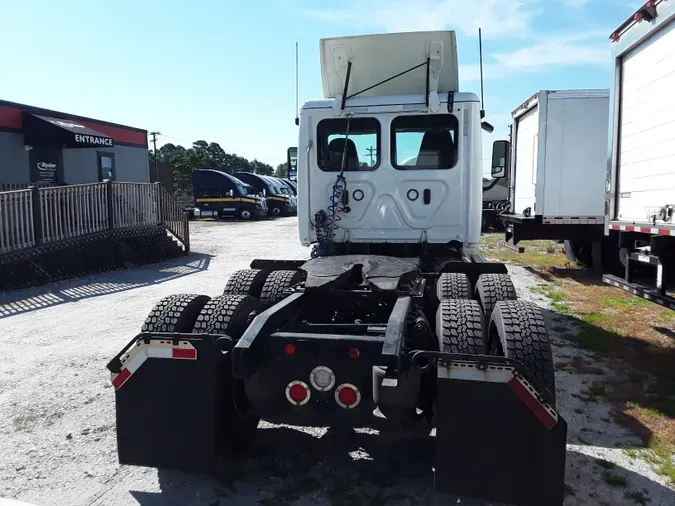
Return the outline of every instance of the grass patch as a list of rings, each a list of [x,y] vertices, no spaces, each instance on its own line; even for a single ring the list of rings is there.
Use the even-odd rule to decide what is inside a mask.
[[[598,327],[585,323],[580,326],[579,333],[571,337],[571,340],[575,342],[581,348],[594,351],[602,351],[607,350],[611,347],[613,339],[616,337],[613,333]]]
[[[627,486],[627,479],[623,476],[613,473],[608,470],[605,470],[602,475],[603,481],[608,484],[612,486],[623,487]]]
[[[599,382],[593,381],[589,387],[589,390],[592,395],[599,396],[604,396],[606,391],[605,385],[604,384]]]
[[[652,500],[648,495],[646,490],[640,491],[634,490],[636,491],[628,491],[624,492],[624,497],[631,500],[637,504],[645,505]]]
[[[673,447],[660,441],[656,438],[651,438],[649,451],[646,455],[646,460],[652,464],[656,473],[666,477],[670,482],[671,484],[675,484],[675,464],[673,464]]]
[[[671,310],[665,310],[667,311],[662,311],[659,316],[663,319],[666,320],[675,320],[675,311]]]
[[[630,295],[628,296],[605,297],[601,300],[602,304],[608,307],[621,309],[625,308],[646,307],[650,307],[654,302],[635,296]]]
[[[622,451],[624,454],[630,458],[637,459],[641,458],[642,454],[642,450],[638,448],[634,448],[630,447],[632,448],[623,448]]]

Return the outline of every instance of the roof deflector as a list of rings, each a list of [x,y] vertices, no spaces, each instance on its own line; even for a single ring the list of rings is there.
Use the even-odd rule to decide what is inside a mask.
[[[320,40],[320,50],[323,90],[324,97],[345,99],[355,95],[370,96],[383,96],[417,94],[424,94],[428,96],[430,92],[458,92],[458,69],[455,31],[441,31],[409,32],[329,38]]]

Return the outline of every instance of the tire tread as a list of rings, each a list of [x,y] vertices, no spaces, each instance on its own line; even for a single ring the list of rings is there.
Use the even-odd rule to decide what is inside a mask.
[[[268,276],[268,272],[260,269],[242,269],[234,272],[228,280],[223,291],[223,295],[233,294],[234,295],[251,295],[259,299],[265,282]]]
[[[210,299],[210,297],[205,295],[189,294],[174,294],[161,299],[148,314],[142,327],[142,332],[183,332],[187,333],[191,332],[200,312]]]
[[[449,353],[476,354],[483,354],[484,317],[481,308],[477,301],[468,299],[441,300],[437,314],[437,333],[441,351]]]
[[[302,271],[288,270],[277,270],[271,272],[267,278],[261,292],[260,299],[262,305],[267,306],[274,304],[284,298],[284,291],[305,279]]]
[[[442,273],[439,277],[437,283],[437,296],[440,301],[447,299],[471,299],[470,281],[467,275],[463,273]]]
[[[555,407],[555,380],[552,348],[543,315],[537,306],[523,301],[499,301],[496,305],[489,323],[501,327],[500,338],[505,357],[519,361],[527,369],[538,383],[537,387],[547,389],[542,394],[547,401]]]
[[[517,295],[515,287],[509,275],[507,274],[495,274],[489,273],[487,274],[481,274],[478,279],[475,290],[476,296],[483,308],[486,319],[489,319],[495,306],[499,301],[506,300],[517,300]]]

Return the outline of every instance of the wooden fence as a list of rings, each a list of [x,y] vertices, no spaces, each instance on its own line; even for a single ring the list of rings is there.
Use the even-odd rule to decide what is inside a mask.
[[[179,205],[159,183],[132,183],[107,181],[102,183],[52,187],[33,187],[29,189],[0,192],[0,254],[11,252],[83,236],[107,230],[148,227],[162,225],[189,250],[189,228],[187,216]]]

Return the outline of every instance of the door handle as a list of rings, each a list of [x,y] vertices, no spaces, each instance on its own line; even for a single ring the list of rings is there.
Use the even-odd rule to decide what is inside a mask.
[[[424,189],[423,194],[424,204],[426,205],[430,204],[431,198],[431,190],[429,189]]]

